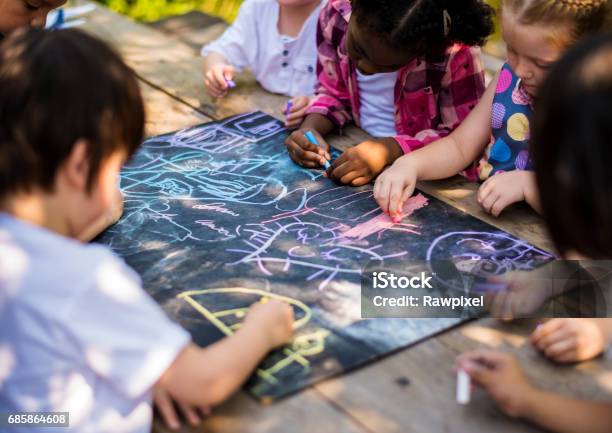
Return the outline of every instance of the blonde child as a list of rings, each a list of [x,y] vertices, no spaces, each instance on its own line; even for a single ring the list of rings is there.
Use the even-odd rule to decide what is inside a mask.
[[[608,34],[588,41],[572,49],[554,68],[539,94],[535,115],[532,148],[532,153],[543,213],[556,246],[563,257],[588,257],[593,260],[610,259],[612,255],[612,230],[610,223],[612,216],[612,176],[609,169],[612,164],[610,145],[612,138],[612,34]],[[507,415],[528,420],[548,430],[562,433],[609,432],[612,424],[612,403],[576,400],[541,390],[529,381],[514,358],[506,354],[488,350],[477,350],[458,357],[457,367],[466,371],[477,385],[485,389]],[[580,353],[570,339],[561,338],[558,342],[567,341],[558,354],[566,353],[569,357],[561,360],[580,360]],[[589,319],[599,320],[600,334],[609,333],[611,319]]]
[[[423,149],[400,158],[377,180],[374,191],[376,200],[384,211],[394,216],[399,214],[404,202],[413,192],[417,181],[446,178],[460,172],[484,154],[478,166],[478,175],[483,182],[476,197],[484,210],[496,216],[512,203],[525,201],[538,211],[539,201],[528,146],[533,103],[539,88],[550,68],[568,47],[583,37],[610,28],[610,3],[605,0],[503,0],[501,12],[502,33],[508,49],[508,60],[489,87],[475,109],[452,134]]]
[[[90,432],[149,432],[151,426],[153,389],[161,411],[174,428],[178,425],[169,399],[176,399],[194,422],[194,408],[207,408],[222,401],[238,388],[270,349],[289,340],[294,316],[289,305],[277,301],[252,306],[239,332],[203,349],[192,344],[188,333],[170,320],[144,291],[138,275],[105,246],[81,243],[75,239],[113,203],[120,167],[141,143],[144,125],[144,109],[138,84],[132,71],[103,43],[76,30],[14,32],[0,44],[0,366],[0,406],[4,412],[68,412],[71,431]]]
[[[219,39],[203,47],[205,84],[207,92],[215,98],[223,98],[235,84],[233,80],[236,72],[249,68],[264,89],[270,92],[294,97],[282,110],[287,118],[287,126],[293,126],[296,120],[302,118],[309,101],[307,96],[313,94],[316,80],[315,72],[317,47],[315,37],[317,19],[323,0],[247,0],[242,5],[235,21]]]
[[[329,146],[324,137],[333,130],[353,122],[374,137],[350,148],[332,163],[326,175],[340,183],[358,186],[370,182],[388,165],[405,153],[411,152],[449,134],[469,113],[484,92],[484,76],[478,47],[492,31],[492,10],[480,0],[428,1],[412,0],[330,0],[322,10],[317,31],[318,57],[317,71],[319,83],[315,96],[299,129],[293,132],[285,142],[289,154],[294,162],[308,168],[320,168],[330,159]],[[320,146],[310,142],[304,135],[311,130]]]

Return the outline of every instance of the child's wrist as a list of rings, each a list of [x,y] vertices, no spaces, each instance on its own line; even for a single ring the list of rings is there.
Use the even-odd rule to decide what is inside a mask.
[[[539,410],[538,412],[538,408],[543,404],[547,397],[547,393],[534,386],[530,384],[528,389],[523,394],[523,399],[521,407],[518,414],[518,417],[526,420],[533,421],[533,422],[537,421]]]
[[[384,138],[380,140],[384,145],[387,150],[386,161],[388,166],[392,164],[403,155],[402,149],[398,142],[393,138]]]

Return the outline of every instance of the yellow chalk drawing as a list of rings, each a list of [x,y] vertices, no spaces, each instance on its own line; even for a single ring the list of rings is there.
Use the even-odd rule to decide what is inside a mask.
[[[312,316],[311,309],[305,304],[298,300],[262,290],[239,287],[185,291],[176,296],[185,301],[228,337],[241,327],[241,322],[230,324],[225,323],[224,320],[235,319],[243,319],[247,314],[249,307],[231,309],[219,311],[212,311],[193,297],[205,295],[225,293],[230,294],[243,294],[259,296],[259,302],[265,303],[272,299],[278,299],[288,303],[303,313],[302,317],[295,321],[293,327],[295,331],[301,328],[309,322]],[[325,350],[325,338],[329,335],[329,331],[318,327],[315,331],[296,336],[290,346],[283,349],[282,353],[286,356],[269,368],[256,370],[256,374],[271,384],[277,384],[278,380],[275,376],[279,371],[296,362],[305,370],[310,370],[310,361],[305,358],[317,355]]]

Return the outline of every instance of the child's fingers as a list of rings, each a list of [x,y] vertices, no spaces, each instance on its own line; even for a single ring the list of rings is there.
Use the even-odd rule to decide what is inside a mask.
[[[292,103],[291,112],[304,111],[308,106],[310,101],[308,97],[300,96],[301,97],[297,97],[293,98]]]
[[[576,340],[569,338],[571,339],[563,339],[552,344],[547,347],[544,352],[547,357],[555,360],[559,357],[564,355],[568,352],[575,351],[576,347]]]
[[[477,199],[478,203],[482,205],[483,202],[490,193],[492,191],[492,187],[493,183],[491,181],[492,178],[489,178],[480,186],[477,192]]]
[[[333,163],[330,170],[331,178],[338,181],[349,173],[354,170],[354,167],[350,160],[346,159],[345,158],[344,162],[338,163],[337,159],[334,165]]]
[[[411,197],[413,192],[414,192],[414,186],[411,184],[407,185],[405,185],[400,200],[399,204],[399,208],[400,212],[403,212],[403,207],[407,200]]]
[[[168,394],[164,391],[155,391],[155,404],[166,425],[171,429],[176,430],[180,427],[180,423],[172,401]]]
[[[503,210],[511,204],[511,199],[510,201],[507,197],[501,196],[500,196],[491,207],[491,214],[496,217],[500,215]]]
[[[488,213],[491,213],[491,210],[496,201],[499,199],[499,194],[494,191],[489,194],[488,194],[484,200],[481,204],[482,208]]]
[[[549,347],[561,341],[570,339],[573,337],[563,329],[559,329],[554,331],[539,339],[535,346],[540,350],[545,351]]]
[[[357,179],[352,180],[351,185],[355,187],[359,187],[367,184],[372,180],[367,177],[368,176],[363,176],[359,177],[355,178]]]
[[[340,178],[340,183],[344,184],[345,185],[352,184],[352,182],[358,178],[363,177],[364,173],[360,170],[352,170]]]
[[[190,424],[194,426],[198,425],[201,421],[201,419],[194,408],[180,402],[177,402],[178,405],[180,409],[184,416]]]
[[[287,114],[285,118],[287,122],[299,120],[303,119],[305,116],[307,111],[307,107],[296,111],[294,110],[293,109],[291,113]]]
[[[532,344],[537,344],[540,340],[549,335],[563,328],[564,324],[563,319],[551,319],[543,324],[539,325],[533,333],[531,338]]]
[[[218,68],[214,68],[210,71],[212,75],[211,79],[215,86],[223,90],[227,90],[228,89],[228,85],[226,81],[226,77],[225,72],[223,69]]]
[[[393,181],[391,184],[389,192],[389,214],[393,217],[399,216],[402,210],[400,207],[400,201],[403,194],[403,189],[404,187],[403,182]]]
[[[293,141],[290,142],[285,145],[292,160],[297,163],[306,167],[311,168],[320,167],[320,160],[321,156],[317,153],[312,152],[304,149],[299,145]]]
[[[379,194],[377,201],[384,213],[387,214],[389,213],[389,193],[391,186],[391,182],[385,179],[380,186]]]

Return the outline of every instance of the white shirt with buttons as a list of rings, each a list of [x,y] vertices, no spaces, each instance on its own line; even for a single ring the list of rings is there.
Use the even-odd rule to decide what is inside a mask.
[[[313,94],[316,81],[316,65],[317,57],[316,30],[320,10],[325,0],[313,11],[305,22],[298,36],[293,39],[278,32],[279,5],[276,0],[246,0],[242,5],[235,21],[218,39],[202,48],[202,55],[206,56],[212,52],[220,53],[239,71],[250,69],[262,87],[270,92],[293,96]]]

